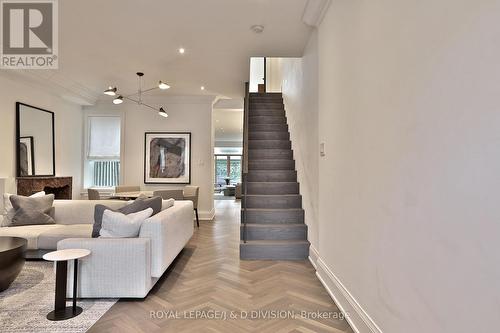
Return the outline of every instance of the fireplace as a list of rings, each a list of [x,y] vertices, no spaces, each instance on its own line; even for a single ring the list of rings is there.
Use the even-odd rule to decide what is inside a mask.
[[[17,191],[18,195],[28,196],[33,194],[37,192],[44,191],[48,194],[54,194],[56,199],[63,199],[72,200],[72,177],[18,177],[17,180]]]

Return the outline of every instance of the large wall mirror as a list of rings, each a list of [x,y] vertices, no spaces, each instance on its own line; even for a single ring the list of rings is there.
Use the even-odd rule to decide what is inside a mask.
[[[54,133],[54,113],[50,111],[28,105],[17,101],[16,106],[16,121],[17,125],[16,134],[16,143],[17,177],[44,176],[55,176],[55,156]]]

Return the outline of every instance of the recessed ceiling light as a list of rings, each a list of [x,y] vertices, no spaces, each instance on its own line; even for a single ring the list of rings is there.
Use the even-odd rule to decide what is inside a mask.
[[[262,25],[252,25],[250,28],[254,33],[259,34],[263,32],[264,30],[264,26]]]
[[[200,87],[201,90],[205,90],[205,87],[203,86]]]
[[[178,51],[180,54],[184,54],[185,53],[185,49],[181,47],[181,48],[178,49]]]

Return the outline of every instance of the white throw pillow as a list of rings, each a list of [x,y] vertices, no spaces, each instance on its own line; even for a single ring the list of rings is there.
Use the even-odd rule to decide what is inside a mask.
[[[103,214],[102,225],[100,232],[100,237],[107,238],[129,238],[138,237],[142,223],[153,214],[153,208],[148,208],[139,212],[126,215],[120,212],[116,212],[106,209]]]
[[[171,198],[170,199],[164,200],[162,200],[162,211],[173,206],[175,202],[175,199]]]
[[[2,213],[3,217],[1,225],[2,227],[7,226],[11,224],[12,218],[15,212],[11,203],[10,198],[13,194],[9,193],[4,193],[3,196],[4,211]],[[45,191],[41,191],[36,193],[35,193],[28,197],[41,197],[46,195]]]

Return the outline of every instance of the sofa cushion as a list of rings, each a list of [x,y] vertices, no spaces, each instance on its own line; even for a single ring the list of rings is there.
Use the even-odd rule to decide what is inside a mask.
[[[147,208],[145,210],[127,215],[120,212],[116,212],[106,209],[104,212],[102,220],[102,227],[100,231],[100,237],[109,238],[133,238],[138,236],[142,223],[153,214],[153,208]]]
[[[49,214],[53,207],[54,193],[40,197],[26,197],[14,195],[10,196],[10,200],[15,211],[9,226],[39,225],[46,224],[55,224],[54,219]]]
[[[56,224],[63,224],[67,225],[74,224],[88,224],[92,225],[94,222],[94,209],[97,204],[104,203],[112,209],[117,209],[124,206],[126,202],[119,200],[54,200],[55,214],[55,218]]]
[[[99,233],[102,227],[102,223],[103,215],[105,210],[109,210],[125,214],[125,215],[142,211],[148,208],[152,208],[153,212],[152,215],[159,213],[162,209],[162,199],[159,197],[154,197],[152,198],[139,198],[132,202],[118,209],[113,209],[110,207],[103,205],[96,205],[94,212],[94,224],[92,233],[92,237],[95,238],[99,237]]]
[[[27,250],[35,250],[39,249],[38,246],[38,237],[43,233],[57,228],[59,226],[55,224],[49,225],[32,225],[26,226],[10,227],[0,228],[0,236],[20,237],[26,239],[28,243],[27,244]]]
[[[57,250],[57,243],[61,240],[68,238],[91,238],[92,226],[91,224],[75,224],[73,225],[57,225],[57,227],[42,232],[38,237],[38,248],[46,250]]]

